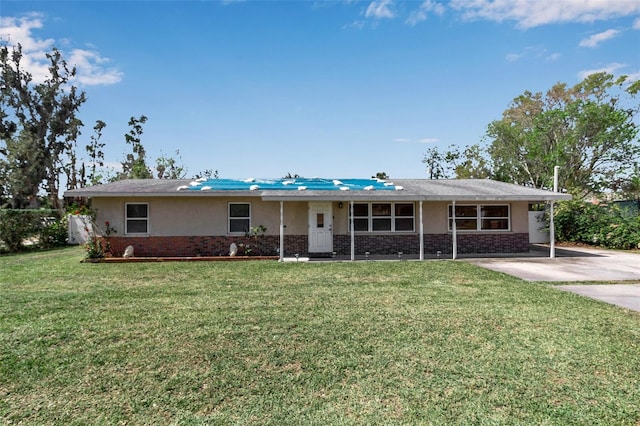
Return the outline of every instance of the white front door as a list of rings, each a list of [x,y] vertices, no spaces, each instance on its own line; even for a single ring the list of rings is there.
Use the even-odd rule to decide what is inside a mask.
[[[332,212],[332,202],[309,202],[309,253],[327,253],[333,251]]]

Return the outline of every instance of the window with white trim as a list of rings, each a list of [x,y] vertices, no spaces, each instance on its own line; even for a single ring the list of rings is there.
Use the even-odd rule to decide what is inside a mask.
[[[245,234],[249,232],[251,219],[251,207],[250,203],[228,203],[228,232],[231,234]]]
[[[456,231],[510,231],[510,205],[472,205],[466,204],[462,205],[456,204],[455,217],[456,215]],[[452,205],[448,205],[448,223],[449,231],[452,230],[453,217],[452,212]]]
[[[353,208],[353,223],[355,232],[414,232],[415,212],[414,203],[386,203],[372,202],[370,203],[354,203]]]
[[[125,234],[147,234],[149,229],[149,207],[148,203],[125,203]]]

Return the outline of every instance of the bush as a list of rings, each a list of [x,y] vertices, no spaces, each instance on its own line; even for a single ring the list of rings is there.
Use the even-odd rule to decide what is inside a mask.
[[[40,229],[38,245],[43,248],[52,248],[66,245],[68,236],[68,226],[66,217],[56,219],[51,217],[49,220],[45,220],[44,226]]]
[[[637,248],[640,243],[640,216],[627,214],[617,206],[596,205],[580,201],[571,201],[558,204],[558,208],[555,215],[556,237],[558,241],[562,241],[595,245],[616,249],[628,249]]]
[[[66,244],[66,225],[58,210],[28,210],[2,209],[0,212],[0,240],[9,252],[16,252],[22,249],[25,241],[33,237],[37,238],[39,246],[47,248]]]

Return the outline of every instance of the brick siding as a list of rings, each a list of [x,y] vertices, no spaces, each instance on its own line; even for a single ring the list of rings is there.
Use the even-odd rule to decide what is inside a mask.
[[[239,254],[243,254],[241,243],[249,245],[252,255],[278,255],[279,236],[267,235],[260,238],[259,246],[255,248],[255,241],[248,238],[231,236],[151,237],[109,237],[114,257],[122,256],[127,246],[133,246],[135,256],[140,257],[155,256],[160,257],[167,256],[224,256],[229,254],[230,245],[234,243],[239,246]],[[485,253],[520,253],[529,251],[529,235],[525,233],[475,233],[457,235],[458,254]],[[365,251],[372,254],[385,255],[396,254],[400,251],[406,254],[419,254],[419,234],[399,235],[388,235],[362,234],[356,236],[354,242],[356,255],[364,255]],[[434,254],[439,251],[444,254],[449,254],[453,251],[451,234],[424,234],[424,254]],[[286,235],[284,239],[284,256],[292,256],[297,255],[308,256],[308,237],[304,235]],[[334,251],[339,255],[350,255],[351,239],[349,235],[333,235]]]
[[[457,234],[458,254],[482,253],[520,253],[529,251],[529,233],[475,233],[471,234]],[[418,254],[420,249],[419,240],[419,235],[379,235],[364,234],[355,236],[354,243],[355,255],[362,255],[366,252],[382,255],[396,254],[400,252],[407,254]],[[424,234],[424,254],[434,254],[439,251],[444,254],[452,254],[452,234]],[[334,250],[337,254],[344,255],[350,254],[351,240],[349,235],[334,235]]]

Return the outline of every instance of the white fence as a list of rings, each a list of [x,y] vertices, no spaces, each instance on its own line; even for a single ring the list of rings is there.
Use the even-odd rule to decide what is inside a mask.
[[[68,215],[68,244],[85,244],[89,239],[90,235],[93,231],[92,224],[90,216],[82,215]]]
[[[550,242],[550,234],[548,229],[545,229],[547,226],[544,216],[544,212],[540,211],[529,211],[528,214],[529,243],[533,244],[548,243]]]

